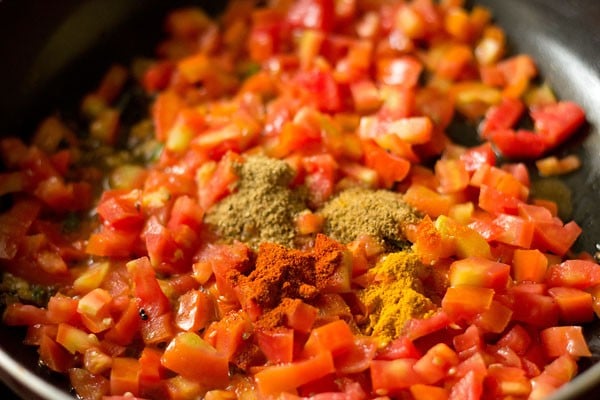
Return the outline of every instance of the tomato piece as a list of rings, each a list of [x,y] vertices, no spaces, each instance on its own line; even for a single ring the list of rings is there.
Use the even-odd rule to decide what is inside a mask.
[[[486,385],[490,384],[491,392],[497,396],[527,396],[531,391],[531,383],[524,370],[517,367],[512,367],[493,364],[488,370],[488,378],[486,378]]]
[[[145,347],[142,351],[139,360],[140,372],[139,381],[143,392],[145,388],[154,387],[158,385],[163,376],[163,369],[161,362],[162,351],[149,347]]]
[[[528,281],[533,282],[543,282],[548,266],[548,260],[543,253],[536,249],[529,250],[525,249],[515,249],[513,256],[513,267],[512,271],[514,279],[518,282]]]
[[[407,190],[403,198],[409,204],[433,218],[448,214],[449,210],[453,203],[452,199],[437,192],[419,183],[413,183]]]
[[[101,256],[124,257],[130,256],[134,247],[139,237],[139,232],[133,231],[125,231],[103,226],[99,232],[91,235],[86,246],[85,250],[87,254]]]
[[[348,325],[345,321],[341,319],[319,327],[312,330],[309,337],[304,346],[302,354],[305,356],[313,356],[323,351],[331,352],[333,356],[335,356],[346,351],[352,347],[354,343],[354,336]]]
[[[289,363],[266,367],[254,375],[258,391],[264,395],[276,395],[285,392],[293,391],[300,386],[325,376],[335,371],[335,367],[331,353],[327,351],[322,351],[310,358]]]
[[[75,363],[75,359],[67,350],[48,335],[42,335],[39,345],[40,361],[42,364],[54,371],[64,373],[68,371]]]
[[[419,223],[416,230],[416,237],[412,239],[413,244],[412,248],[424,264],[431,264],[442,258],[450,257],[455,251],[455,245],[452,239],[442,236],[440,232],[436,229],[429,215],[426,215]]]
[[[308,333],[310,332],[317,317],[319,310],[315,307],[301,301],[299,302],[295,302],[292,308],[286,308],[285,312],[286,318],[286,325],[296,331]]]
[[[171,79],[176,66],[169,60],[165,61],[161,61],[155,62],[146,69],[142,78],[142,85],[147,92],[157,92],[166,89]]]
[[[474,324],[481,328],[481,330],[485,332],[500,333],[504,331],[511,321],[513,312],[510,308],[498,301],[494,300],[493,299],[491,307],[477,316],[473,321]]]
[[[78,300],[61,294],[56,294],[50,298],[47,307],[47,315],[49,320],[53,323],[57,324],[63,322],[68,323],[72,325],[76,325],[80,323],[80,318],[77,311],[78,305]]]
[[[515,213],[520,203],[519,199],[513,196],[503,193],[496,188],[488,185],[482,185],[479,193],[478,204],[482,209],[491,213],[500,213],[511,214]]]
[[[476,315],[489,309],[492,303],[494,293],[493,289],[489,288],[470,286],[461,286],[457,287],[452,287],[448,288],[442,300],[442,310],[448,314],[453,320],[468,319],[472,318]]]
[[[530,248],[533,240],[535,228],[534,223],[519,217],[501,213],[493,220],[493,224],[500,228],[500,234],[495,237],[495,240],[512,246],[524,248]]]
[[[558,306],[560,314],[560,320],[565,323],[579,324],[592,321],[594,317],[593,301],[592,294],[582,290],[568,287],[553,287],[548,290],[548,294],[554,298]]]
[[[281,327],[273,330],[259,330],[255,333],[257,337],[258,345],[263,353],[264,353],[268,361],[275,364],[280,363],[292,363],[294,344],[294,330],[287,328]]]
[[[463,332],[455,336],[452,340],[453,345],[455,350],[459,353],[459,355],[462,359],[466,358],[463,356],[468,353],[469,357],[475,353],[481,350],[483,345],[482,333],[477,325],[469,325]]]
[[[541,249],[546,249],[560,256],[564,255],[573,245],[581,233],[583,231],[575,221],[571,221],[561,226],[561,224],[556,221],[550,222],[535,222],[535,228],[533,245]]]
[[[540,333],[540,338],[544,349],[547,355],[552,358],[564,355],[568,355],[576,359],[579,357],[590,357],[591,353],[583,334],[581,326],[557,326],[544,329]]]
[[[85,295],[80,299],[77,306],[77,310],[85,327],[93,333],[97,333],[108,329],[112,323],[112,318],[110,314],[110,308],[112,301],[112,296],[105,290],[100,288],[96,288]]]
[[[451,264],[449,272],[449,280],[451,286],[456,286],[467,285],[483,287],[501,290],[507,287],[509,281],[510,265],[478,257],[470,257],[455,261]]]
[[[463,153],[459,157],[468,172],[473,172],[479,170],[483,165],[494,166],[496,163],[496,156],[490,143],[486,141],[486,143],[473,147],[469,148]]]
[[[397,338],[392,341],[382,350],[377,354],[377,359],[388,360],[392,360],[396,359],[405,358],[418,359],[422,355],[414,344],[412,340],[407,336],[402,336]]]
[[[413,319],[408,321],[405,327],[407,339],[414,340],[423,337],[447,327],[452,322],[448,314],[443,310],[439,310],[431,316],[427,318]]]
[[[205,292],[198,290],[191,290],[179,297],[179,302],[175,318],[175,324],[181,329],[185,331],[197,331],[206,327],[212,315],[211,309],[212,305],[209,297]]]
[[[513,130],[506,129],[502,130],[496,130],[489,133],[489,139],[498,149],[504,156],[512,158],[526,158],[535,159],[539,157],[548,150],[548,145],[542,136],[531,131],[525,130]]]
[[[363,141],[363,147],[365,151],[365,165],[370,168],[376,171],[379,177],[381,185],[386,188],[391,188],[396,182],[400,182],[405,179],[410,169],[410,162],[403,158],[392,153],[386,151],[372,141]]]
[[[546,281],[551,287],[558,287],[562,286],[580,289],[587,289],[600,283],[600,266],[593,261],[583,260],[567,260],[562,263],[550,266],[548,270]]]
[[[480,376],[473,371],[468,371],[458,382],[454,384],[450,390],[449,400],[475,400],[480,398],[483,392],[483,380],[484,376]]]
[[[382,58],[377,61],[377,77],[378,81],[388,85],[401,85],[405,87],[414,87],[417,83],[423,69],[423,66],[421,62],[412,56],[403,56],[395,58]]]
[[[500,104],[491,107],[486,113],[484,118],[479,127],[479,131],[482,137],[485,139],[489,138],[495,130],[505,130],[513,128],[520,118],[525,110],[525,104],[519,99],[504,97]]]
[[[370,338],[364,338],[356,337],[353,346],[345,352],[336,356],[334,360],[336,371],[342,374],[356,374],[366,371],[370,366],[372,361],[375,357],[377,350],[377,346],[374,340]]]
[[[302,0],[294,3],[290,8],[287,15],[287,20],[292,27],[295,27],[309,29],[316,29],[328,32],[334,27],[335,8],[334,1],[330,0]]]
[[[32,305],[15,302],[8,305],[4,311],[2,319],[4,323],[10,326],[32,326],[38,324],[46,324],[50,323],[47,311],[41,308]]]
[[[231,361],[244,345],[245,338],[250,336],[252,329],[252,324],[247,314],[241,311],[236,312],[231,312],[226,315],[221,320],[217,322],[215,328],[216,334],[210,339],[214,341],[214,346],[221,356],[222,354],[227,360]]]
[[[488,243],[478,232],[453,220],[445,215],[440,215],[435,222],[436,229],[441,233],[443,237],[451,238],[454,242],[456,247],[456,253],[459,257],[464,258],[473,256],[491,259],[491,251]]]
[[[334,191],[334,187],[335,177],[338,169],[338,165],[334,158],[329,154],[321,154],[305,157],[303,158],[302,163],[303,167],[307,174],[304,183],[307,187],[309,191],[310,202],[315,206],[320,206],[331,197]]]
[[[563,142],[582,126],[585,121],[585,114],[582,108],[574,102],[565,101],[561,102],[534,107],[531,111],[531,116],[534,121],[535,129],[544,140],[548,148],[553,148]]]
[[[56,341],[72,354],[79,353],[84,354],[86,350],[98,346],[99,342],[96,336],[85,331],[67,324],[61,322],[58,326]]]
[[[418,383],[424,383],[423,379],[420,374],[415,371],[414,366],[417,360],[411,359],[404,358],[389,361],[385,360],[373,360],[371,363],[370,373],[373,390],[376,394],[383,395],[390,393],[394,393]]]
[[[149,319],[155,318],[164,314],[170,311],[170,301],[162,291],[158,282],[154,271],[147,256],[131,261],[126,264],[128,271],[134,283],[134,289],[136,297],[139,303],[140,308]]]
[[[422,384],[412,384],[409,389],[411,394],[415,400],[447,400],[449,395],[448,390],[445,388],[437,386]]]
[[[83,368],[70,368],[68,371],[70,382],[78,396],[85,399],[92,399],[105,398],[110,392],[110,381],[102,375],[92,373]]]
[[[382,105],[382,100],[378,89],[374,82],[369,79],[362,79],[362,80],[350,83],[350,90],[355,110],[360,113],[368,113],[376,110]]]
[[[162,356],[161,361],[162,365],[186,378],[203,384],[210,388],[224,388],[228,382],[229,367],[227,358],[221,354],[213,347],[196,334],[191,332],[184,332],[176,335],[169,343]]]
[[[384,124],[383,125],[386,133],[394,135],[403,141],[411,145],[415,145],[428,143],[431,139],[433,134],[433,124],[429,117],[406,117],[390,121]]]
[[[413,366],[413,370],[420,374],[422,380],[427,384],[433,384],[443,379],[447,375],[449,371],[459,363],[458,355],[449,346],[444,343],[438,343],[432,347],[420,358],[416,362]]]
[[[558,307],[553,298],[542,294],[519,292],[513,290],[514,302],[515,306],[513,309],[513,319],[525,323],[538,327],[544,327],[553,326],[558,323]]]
[[[16,256],[19,244],[26,234],[40,212],[41,206],[36,200],[30,199],[23,199],[18,201],[6,212],[0,215],[0,259],[12,259]]]
[[[203,185],[199,184],[198,191],[198,199],[200,207],[204,210],[206,210],[211,206],[231,192],[233,188],[233,184],[239,179],[235,171],[235,164],[241,162],[241,158],[238,154],[231,152],[227,152],[219,162],[215,170]]]
[[[439,193],[451,193],[460,192],[468,187],[470,181],[470,177],[466,168],[462,160],[452,159],[439,159],[435,165],[435,174],[439,181],[440,185],[438,189]]]
[[[313,68],[313,69],[299,72],[295,78],[296,85],[309,93],[317,108],[322,111],[329,112],[337,112],[343,109],[344,103],[341,94],[341,90],[339,85],[331,72]],[[308,2],[313,0],[304,0]]]
[[[128,392],[135,396],[139,396],[139,389],[140,367],[138,359],[125,357],[117,357],[113,359],[110,377],[110,393],[113,395],[122,395]]]
[[[156,132],[156,137],[159,141],[163,142],[167,139],[169,131],[175,122],[179,112],[184,106],[184,101],[173,91],[168,90],[159,94],[156,99],[152,107],[152,112],[153,120]]]
[[[124,346],[128,345],[131,343],[138,332],[142,322],[140,315],[140,310],[136,301],[130,301],[124,311],[119,318],[109,330],[105,333],[104,337],[109,340],[117,344]]]

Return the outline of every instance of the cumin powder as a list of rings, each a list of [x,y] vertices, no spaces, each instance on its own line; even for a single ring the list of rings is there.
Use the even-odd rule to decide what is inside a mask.
[[[331,200],[318,212],[326,218],[323,229],[324,233],[342,243],[349,243],[362,234],[367,234],[377,239],[389,249],[395,250],[406,248],[409,244],[403,233],[403,227],[409,224],[418,222],[419,218],[410,205],[403,201],[400,194],[386,190],[371,190],[363,188],[355,187],[343,191]]]
[[[212,230],[226,242],[241,241],[246,243],[256,250],[261,243],[268,242],[289,246],[293,245],[296,234],[295,222],[296,216],[306,208],[303,196],[297,191],[292,190],[289,186],[296,172],[284,161],[274,159],[263,156],[249,156],[237,169],[239,179],[237,191],[222,200],[207,212],[205,221]]]

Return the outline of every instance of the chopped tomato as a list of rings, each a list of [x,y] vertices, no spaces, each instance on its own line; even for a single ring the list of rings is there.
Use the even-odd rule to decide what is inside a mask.
[[[225,387],[228,381],[228,376],[229,368],[227,358],[221,354],[213,347],[196,334],[192,332],[180,333],[174,337],[165,350],[161,360],[163,366],[187,378],[205,385],[209,388],[221,388]]]
[[[490,107],[485,116],[479,128],[481,134],[483,138],[488,138],[497,130],[504,130],[513,128],[525,110],[525,105],[519,99],[507,98],[503,98],[502,102],[495,106]]]
[[[335,370],[332,356],[330,352],[326,351],[322,351],[307,359],[297,361],[290,363],[277,365],[266,367],[254,375],[259,392],[265,395],[275,394],[292,391],[302,385],[323,377]]]
[[[587,345],[580,326],[561,326],[559,327],[551,327],[541,331],[540,336],[542,343],[547,355],[550,357],[558,357],[562,355],[569,355],[574,358],[591,356],[591,353]]]
[[[553,148],[563,142],[585,123],[585,115],[583,109],[575,103],[566,101],[568,102],[560,102],[536,107],[531,110],[531,115],[534,121],[535,129],[538,134],[543,137],[549,148]]]
[[[317,29],[325,31],[331,30],[334,26],[335,6],[333,0],[302,0],[295,3],[288,12],[287,18],[290,24],[294,27],[299,27],[309,29]]]

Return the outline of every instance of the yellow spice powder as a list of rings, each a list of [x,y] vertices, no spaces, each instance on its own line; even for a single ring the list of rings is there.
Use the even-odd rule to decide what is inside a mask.
[[[386,343],[401,335],[406,322],[412,318],[425,317],[436,309],[436,305],[423,294],[423,289],[420,277],[426,274],[426,269],[415,254],[410,251],[402,251],[385,255],[368,273],[372,275],[373,283],[359,292],[359,296],[367,307],[369,313],[366,319],[366,324],[361,328],[365,334],[378,337],[382,342]]]

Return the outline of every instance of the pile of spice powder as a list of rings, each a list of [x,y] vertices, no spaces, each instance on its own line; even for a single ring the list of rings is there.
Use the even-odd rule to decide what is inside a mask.
[[[401,335],[406,322],[413,318],[421,318],[425,317],[436,309],[436,305],[423,294],[424,290],[420,277],[427,275],[427,267],[423,265],[412,251],[407,250],[388,254],[381,259],[368,273],[372,275],[373,283],[366,288],[359,291],[359,297],[367,308],[368,312],[365,325],[361,326],[362,331],[368,335],[377,336],[384,344]]]
[[[408,243],[402,231],[402,226],[418,222],[419,218],[411,206],[404,202],[399,194],[386,190],[371,190],[358,187],[354,187],[345,190],[328,202],[319,212],[325,219],[323,230],[325,234],[343,243],[349,243],[362,234],[367,234],[377,239],[389,249],[396,250],[407,247]]]
[[[238,240],[246,243],[256,250],[261,243],[267,242],[276,243],[287,246],[292,246],[296,235],[295,222],[296,215],[306,209],[305,202],[300,192],[290,189],[289,185],[295,174],[294,170],[284,161],[274,159],[263,156],[249,156],[238,168],[237,172],[239,179],[237,191],[224,199],[207,212],[205,221],[213,231],[227,242]]]

